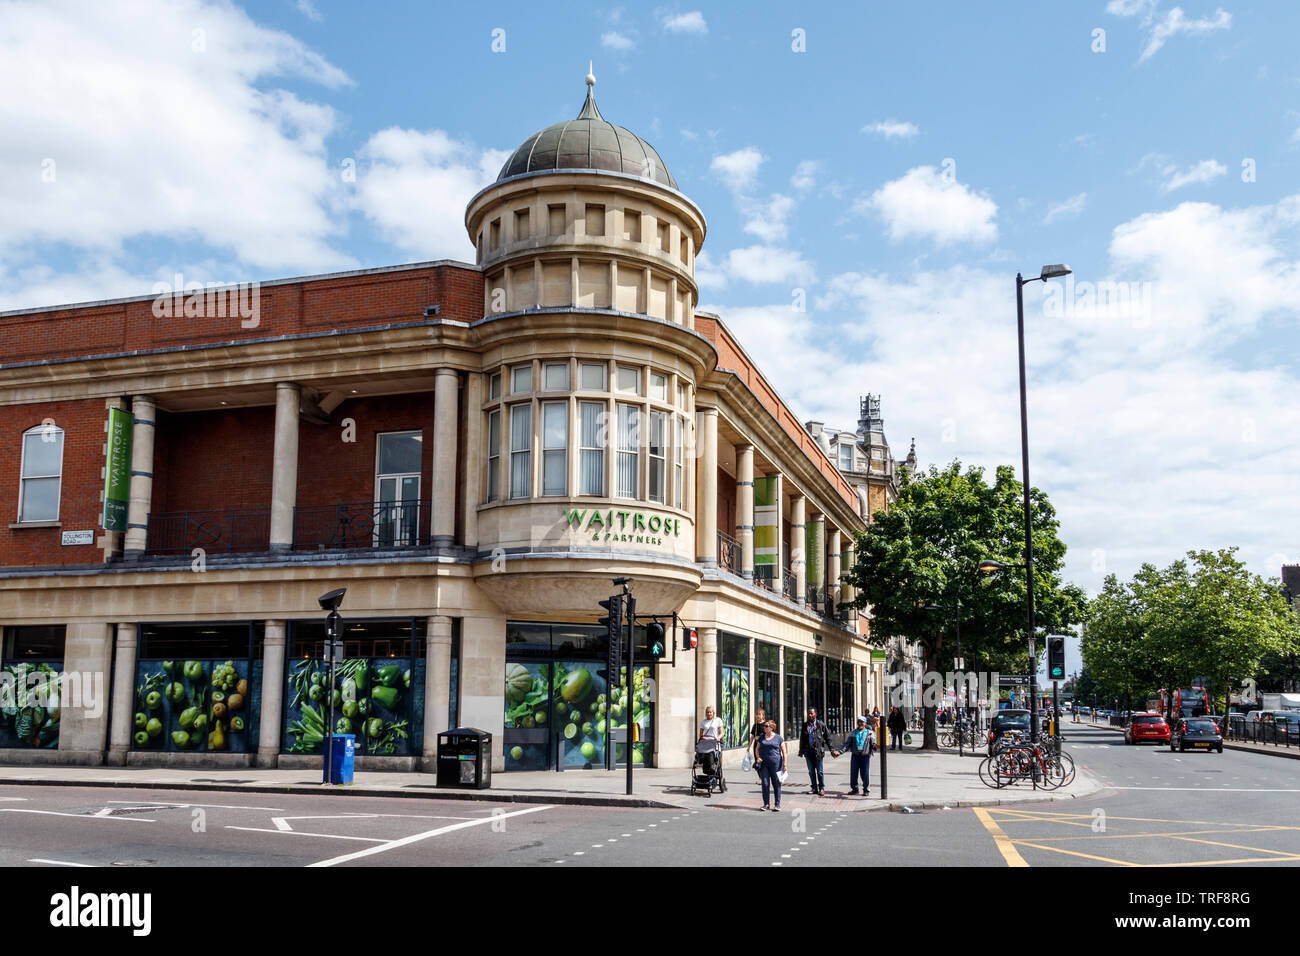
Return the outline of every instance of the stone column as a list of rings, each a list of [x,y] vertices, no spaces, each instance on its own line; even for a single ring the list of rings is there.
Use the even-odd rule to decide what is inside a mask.
[[[431,543],[436,547],[449,547],[455,543],[456,468],[459,457],[457,441],[459,412],[458,405],[459,373],[453,368],[438,368],[435,373],[435,417],[433,442]]]
[[[277,766],[281,743],[281,727],[283,716],[283,699],[286,685],[285,672],[286,646],[286,622],[282,620],[266,620],[264,624],[263,655],[263,666],[261,684],[261,704],[258,747],[256,764],[260,767],[271,768]]]
[[[845,560],[844,573],[849,573],[852,569],[856,561],[856,553],[855,540],[851,534],[848,538],[849,543],[845,552]],[[849,602],[855,600],[856,596],[856,589],[851,585],[845,584],[843,591],[843,600]]]
[[[138,560],[144,555],[147,545],[147,524],[152,505],[156,408],[154,400],[147,396],[135,396],[132,400],[133,425],[130,488],[124,554],[125,560]]]
[[[828,593],[833,599],[833,608],[837,606],[840,601],[841,549],[841,534],[837,527],[829,530],[828,539],[828,562],[827,589]]]
[[[697,561],[707,567],[716,567],[718,558],[717,541],[718,496],[717,491],[718,448],[717,441],[717,429],[718,415],[716,407],[699,408],[697,419],[697,436],[696,463],[697,473],[695,507],[695,516],[697,535]]]
[[[503,734],[504,730],[504,695],[506,639],[506,617],[466,617],[462,618],[461,640],[462,644],[461,665],[459,673],[459,721],[463,726],[478,728],[492,733],[492,764],[494,772],[504,770]]]
[[[82,764],[94,765],[103,764],[110,716],[109,690],[114,628],[105,622],[67,623],[63,664],[64,677],[59,692],[60,718],[58,748],[60,758]]]
[[[423,769],[434,773],[437,768],[437,734],[448,729],[447,725],[450,703],[450,669],[452,634],[452,619],[447,616],[431,616],[427,620],[425,691],[423,726]],[[502,666],[501,680],[504,694],[504,665]]]
[[[299,404],[300,400],[298,384],[277,382],[274,445],[272,493],[270,524],[270,551],[286,551],[291,549],[293,542],[298,466]]]
[[[706,706],[714,706],[716,710],[720,709],[720,702],[716,700],[717,694],[719,639],[718,629],[714,627],[698,627],[697,631],[698,645],[696,649],[697,666],[696,679],[696,721],[703,720]]]
[[[795,577],[795,603],[801,607],[805,605],[806,599],[806,496],[796,495],[792,500],[791,535],[791,569]]]
[[[736,523],[737,537],[741,546],[741,576],[752,580],[754,575],[754,510],[753,497],[754,467],[753,460],[754,450],[752,445],[740,445],[736,447],[737,467],[737,518]]]
[[[465,389],[466,426],[465,435],[465,476],[461,499],[462,511],[463,544],[468,547],[476,547],[478,543],[477,509],[484,496],[482,484],[486,460],[484,456],[483,419],[481,408],[483,397],[483,374],[475,372],[467,373]]]
[[[138,628],[136,624],[117,624],[109,748],[106,761],[109,765],[122,766],[126,764],[132,738],[135,696],[135,680]]]

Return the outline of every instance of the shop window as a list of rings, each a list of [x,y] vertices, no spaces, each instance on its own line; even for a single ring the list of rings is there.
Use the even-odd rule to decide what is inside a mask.
[[[42,424],[29,430],[23,436],[18,521],[22,522],[57,521],[59,514],[64,438],[64,429]]]
[[[842,732],[841,694],[841,661],[833,659],[829,659],[826,664],[826,702],[825,711],[820,714],[829,731],[833,734],[838,734]]]
[[[419,500],[423,451],[421,431],[408,432],[379,434],[377,438],[377,464],[375,484],[375,516],[374,547],[404,546],[418,543],[421,521]]]
[[[139,648],[133,706],[132,749],[141,752],[168,752],[251,753],[257,749],[259,738],[263,624],[256,622],[229,623],[142,623],[139,627]]]
[[[808,673],[807,686],[807,708],[816,708],[819,718],[825,719],[825,657],[809,655],[807,662]]]
[[[640,436],[641,410],[638,406],[619,403],[617,407],[617,438],[616,481],[615,496],[625,498],[639,498]]]
[[[649,418],[650,431],[649,438],[649,499],[654,502],[665,503],[667,416],[665,412],[651,410]]]
[[[60,706],[68,703],[67,695],[81,695],[87,692],[99,694],[101,703],[108,687],[87,687],[78,675],[78,687],[70,687],[63,672],[65,625],[13,626],[4,628],[0,649],[3,653],[3,664],[0,668],[0,693],[4,698],[0,713],[0,747],[15,748],[58,749]]]
[[[512,394],[527,393],[532,391],[532,363],[516,367],[511,370],[511,388]]]
[[[607,391],[607,384],[608,366],[603,363],[580,363],[580,388],[584,390]]]
[[[754,709],[763,708],[768,719],[777,720],[780,688],[780,648],[775,645],[756,641],[755,652],[755,668]]]
[[[421,618],[394,619],[346,620],[344,632],[344,661],[334,667],[332,687],[329,666],[323,662],[324,626],[319,620],[290,622],[289,649],[286,664],[282,752],[293,754],[320,754],[332,697],[335,704],[333,733],[354,734],[357,754],[376,756],[404,756],[422,751],[426,622]]]
[[[616,372],[616,390],[621,393],[640,395],[640,379],[641,369],[633,367],[618,366]]]
[[[605,433],[606,406],[604,402],[579,402],[580,430],[580,495],[604,496],[605,462],[604,458],[606,442]]]
[[[509,493],[511,499],[526,498],[531,497],[531,454],[532,432],[531,405],[523,404],[510,407],[510,486]]]
[[[487,486],[487,501],[492,502],[498,500],[500,492],[500,457],[501,435],[501,410],[494,410],[488,414],[488,463]]]
[[[567,402],[547,402],[542,405],[543,426],[542,447],[542,494],[546,496],[564,496],[567,492],[567,462],[569,406]]]
[[[749,664],[748,639],[737,635],[721,634],[719,659],[720,665],[719,705],[715,711],[723,723],[723,734],[724,748],[745,747],[748,743],[750,709]]]
[[[785,718],[783,735],[789,740],[797,737],[801,723],[805,715],[804,692],[804,652],[786,647],[784,652],[785,660],[785,686],[784,690]]]
[[[567,362],[560,363],[547,363],[543,365],[543,391],[567,391],[569,387],[569,366]]]

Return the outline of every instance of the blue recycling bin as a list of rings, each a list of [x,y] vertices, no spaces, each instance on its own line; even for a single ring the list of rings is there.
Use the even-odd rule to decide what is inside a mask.
[[[327,741],[331,749],[328,760],[323,768],[323,783],[350,786],[353,782],[355,745],[355,735],[347,734],[334,734]]]

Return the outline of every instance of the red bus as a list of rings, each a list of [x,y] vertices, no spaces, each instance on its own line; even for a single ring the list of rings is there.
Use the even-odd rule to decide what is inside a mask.
[[[1202,687],[1195,687],[1191,688],[1180,688],[1175,693],[1173,712],[1175,717],[1199,717],[1209,715],[1210,711],[1207,688]]]

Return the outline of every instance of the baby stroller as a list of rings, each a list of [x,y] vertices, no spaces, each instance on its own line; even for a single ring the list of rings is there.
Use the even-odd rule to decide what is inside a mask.
[[[702,739],[697,742],[693,767],[690,793],[694,795],[698,790],[705,790],[709,796],[715,791],[725,792],[727,788],[723,772],[721,742],[713,739]]]

